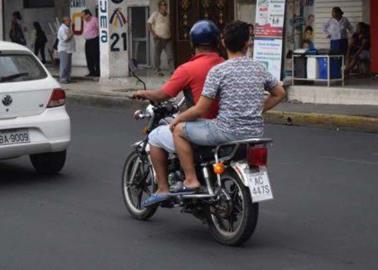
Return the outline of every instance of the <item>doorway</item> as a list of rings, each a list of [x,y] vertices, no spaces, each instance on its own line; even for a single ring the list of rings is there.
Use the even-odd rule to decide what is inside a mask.
[[[150,67],[150,36],[148,32],[146,22],[149,16],[149,7],[141,6],[143,7],[138,6],[138,7],[128,7],[129,29],[129,38],[130,42],[129,47],[130,48],[129,55],[129,59],[135,59],[140,66],[145,67]]]
[[[192,57],[192,51],[189,36],[189,32],[194,23],[202,19],[212,20],[222,31],[226,24],[234,19],[234,1],[226,0],[178,0],[176,1],[170,1],[170,8],[172,31],[175,48],[175,62],[176,66],[186,62]]]

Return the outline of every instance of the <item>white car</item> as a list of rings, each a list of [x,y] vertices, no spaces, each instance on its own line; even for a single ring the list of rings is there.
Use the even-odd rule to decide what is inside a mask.
[[[14,43],[0,41],[0,160],[14,158],[26,155],[30,155],[31,162],[37,172],[50,174],[59,172],[64,166],[66,158],[66,150],[70,143],[71,138],[70,119],[65,107],[65,92],[61,89],[59,84],[31,51],[24,47]]]

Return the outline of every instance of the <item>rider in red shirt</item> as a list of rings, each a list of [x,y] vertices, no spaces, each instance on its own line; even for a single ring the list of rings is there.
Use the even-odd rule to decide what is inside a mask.
[[[206,77],[210,69],[216,65],[221,63],[225,60],[216,52],[219,44],[220,32],[216,25],[210,21],[204,20],[196,23],[192,28],[190,32],[191,43],[195,50],[195,56],[186,63],[177,68],[172,76],[162,88],[158,90],[138,91],[134,94],[135,98],[147,99],[156,102],[164,101],[177,96],[181,92],[185,90],[190,93],[194,104],[198,101],[201,96]],[[167,171],[167,162],[169,153],[175,153],[175,148],[172,134],[168,125],[161,126],[152,131],[149,136],[150,152],[151,159],[155,170],[159,188],[157,192],[149,197],[143,204],[146,207],[163,201],[168,198],[169,190]],[[214,101],[209,111],[203,114],[203,118],[212,119],[216,117],[218,113],[218,102]]]

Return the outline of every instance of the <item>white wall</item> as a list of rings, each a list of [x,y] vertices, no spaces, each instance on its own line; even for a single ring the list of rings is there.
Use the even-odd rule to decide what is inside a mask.
[[[13,11],[19,11],[23,17],[23,25],[25,32],[25,37],[27,41],[27,46],[32,49],[33,45],[32,34],[33,32],[33,22],[38,21],[45,32],[48,40],[47,48],[52,48],[55,40],[55,35],[50,30],[48,23],[54,23],[56,18],[55,13],[55,9],[53,8],[23,9],[23,0],[12,0],[5,3],[4,17],[5,25],[4,34],[5,40],[9,40],[9,33],[11,25],[11,19]],[[51,59],[50,58],[46,48],[46,55],[47,59]]]

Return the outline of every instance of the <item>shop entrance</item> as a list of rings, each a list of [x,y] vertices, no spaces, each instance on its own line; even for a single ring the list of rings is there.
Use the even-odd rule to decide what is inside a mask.
[[[175,64],[177,66],[187,61],[192,55],[192,51],[189,38],[189,32],[193,24],[199,20],[204,19],[208,19],[217,24],[220,29],[223,29],[226,24],[234,19],[234,1],[218,0],[179,0],[170,2],[170,15],[171,13],[173,39],[176,50],[175,51]]]
[[[149,7],[128,7],[129,29],[129,36],[130,44],[129,46],[130,58],[137,60],[138,64],[142,66],[146,67],[150,66],[150,44],[146,21],[148,20],[149,14]]]

